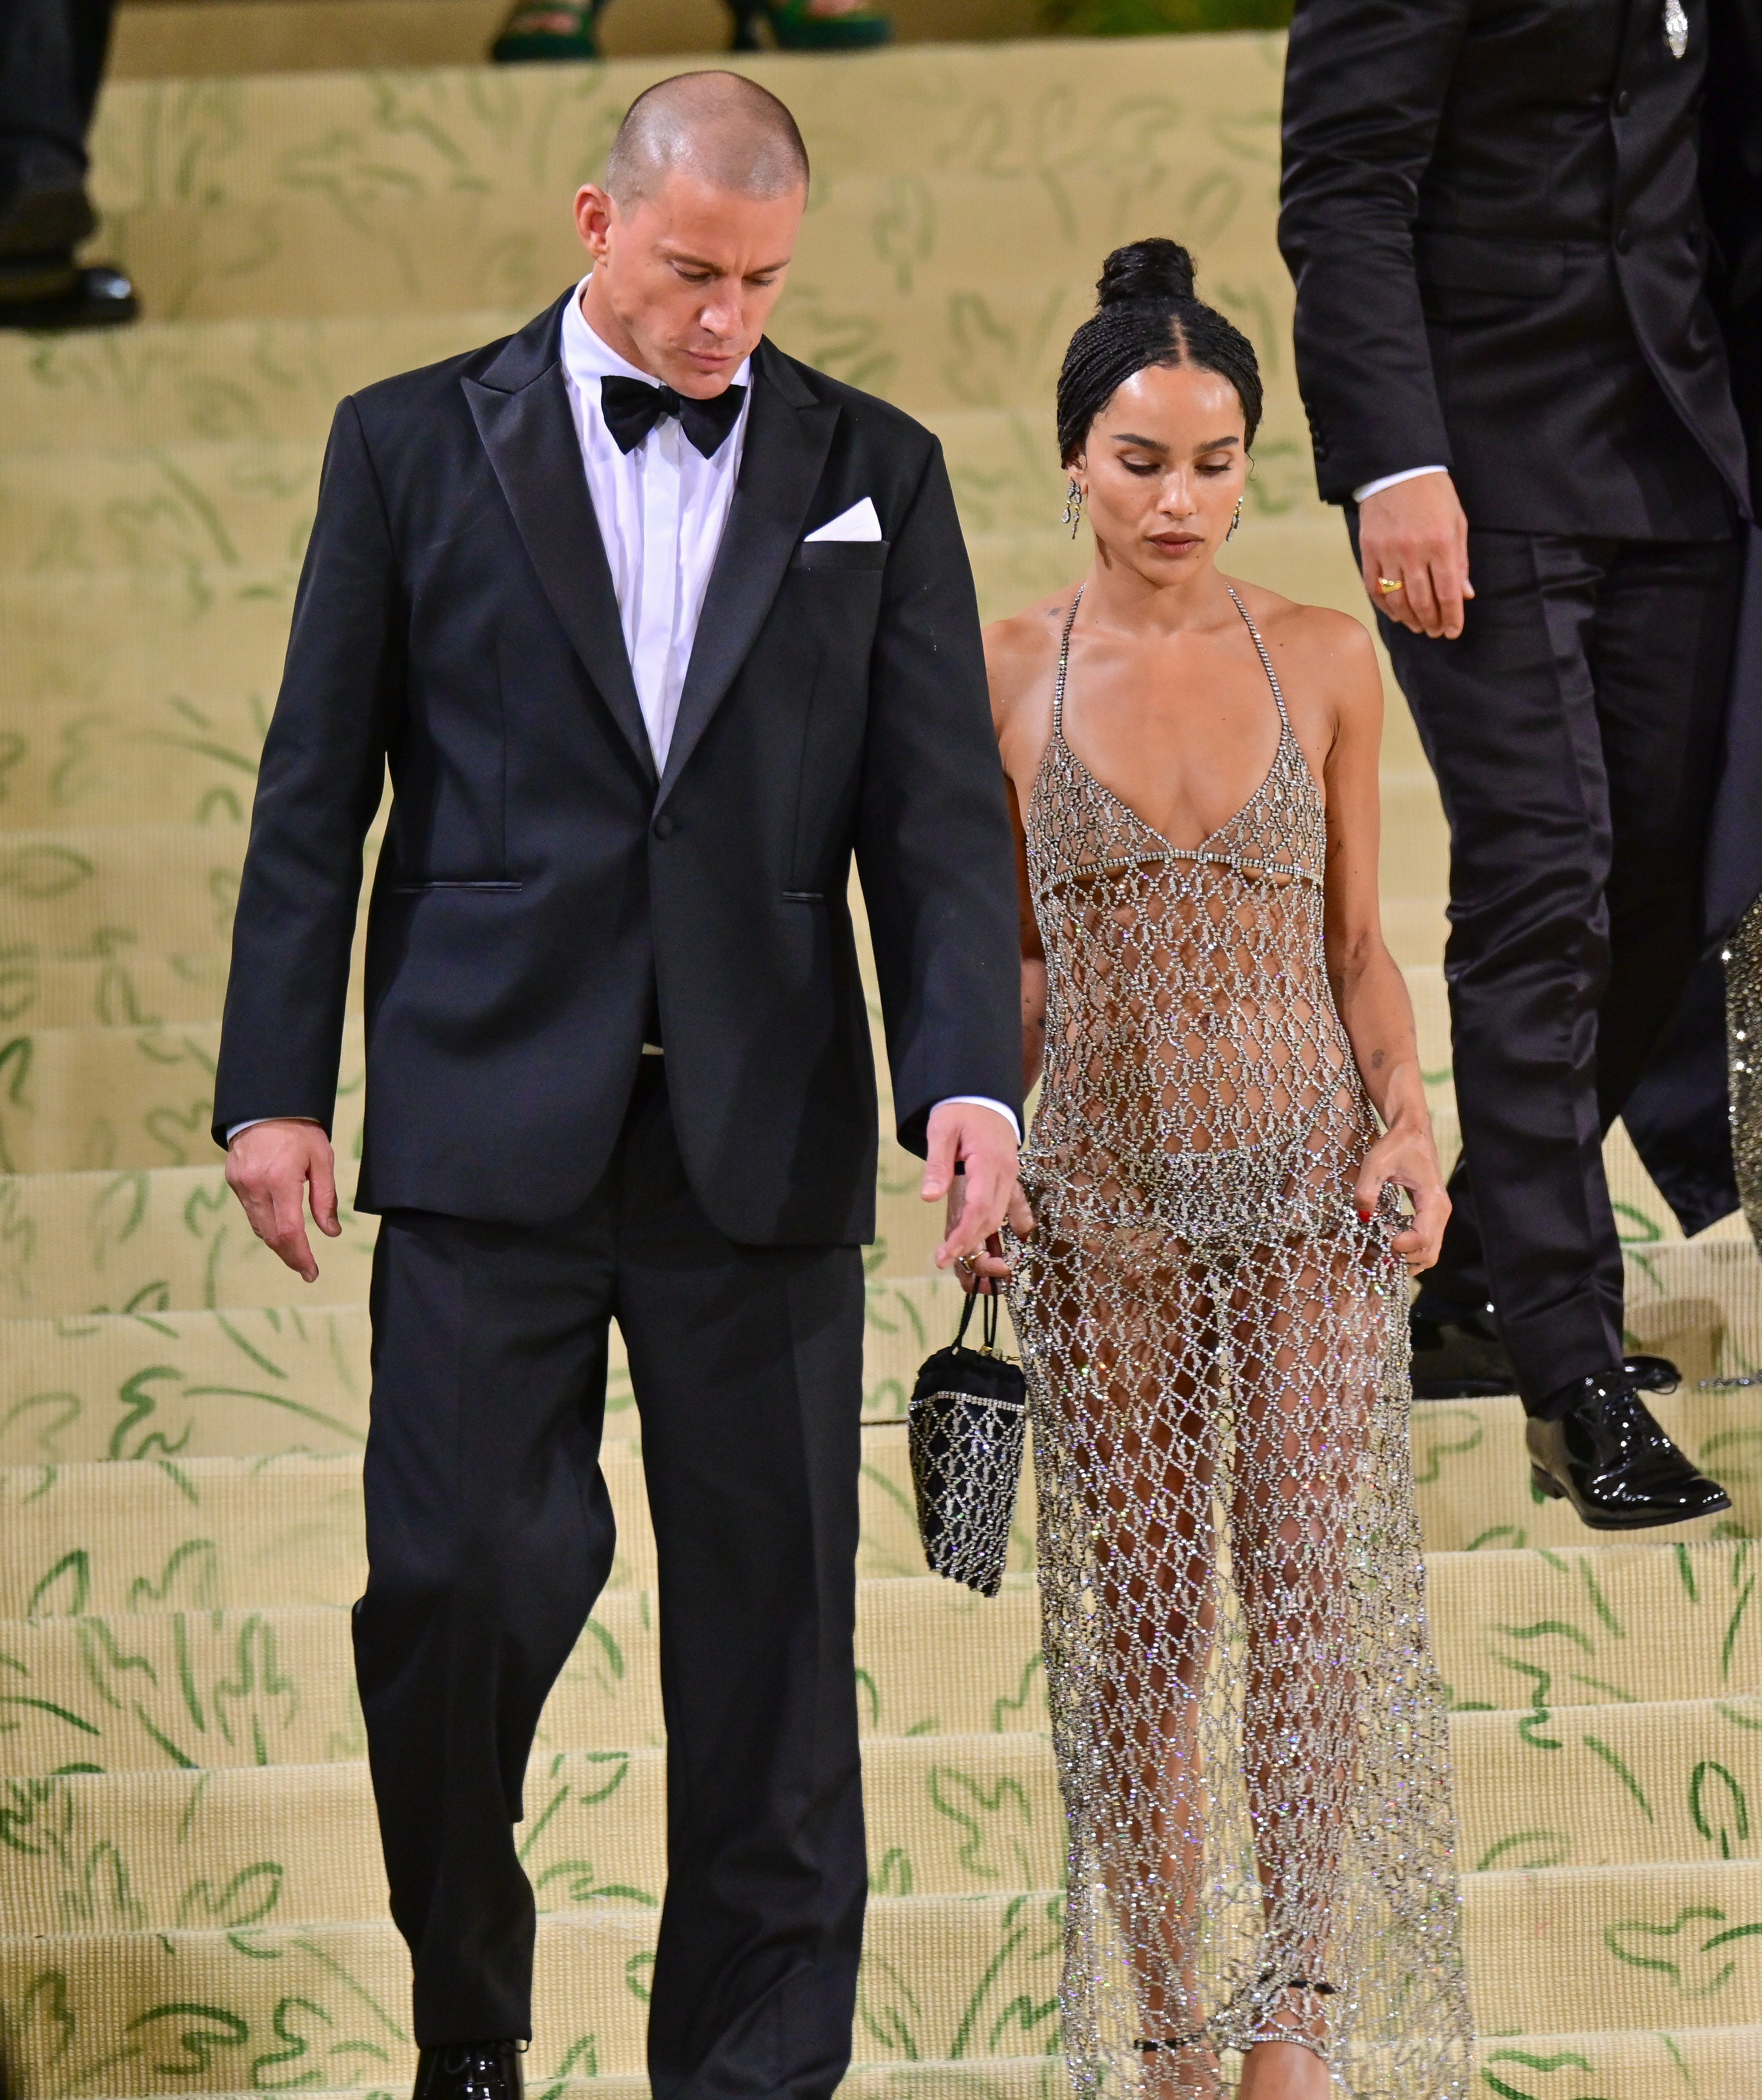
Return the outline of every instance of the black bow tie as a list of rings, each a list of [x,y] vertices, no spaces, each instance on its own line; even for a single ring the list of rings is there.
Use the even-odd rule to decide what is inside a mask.
[[[678,419],[687,438],[705,459],[712,457],[729,435],[739,417],[746,389],[731,384],[721,395],[705,399],[682,397],[669,386],[609,375],[601,381],[601,407],[605,424],[622,452],[627,455],[643,442],[660,419],[669,416]]]

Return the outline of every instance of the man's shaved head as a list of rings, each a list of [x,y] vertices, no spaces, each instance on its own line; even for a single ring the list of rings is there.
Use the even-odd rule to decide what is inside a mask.
[[[608,156],[604,188],[623,209],[656,194],[673,170],[680,170],[709,187],[756,198],[775,199],[806,188],[809,177],[808,157],[798,129],[788,108],[769,91],[740,74],[723,70],[705,70],[675,76],[646,90],[627,111]]]

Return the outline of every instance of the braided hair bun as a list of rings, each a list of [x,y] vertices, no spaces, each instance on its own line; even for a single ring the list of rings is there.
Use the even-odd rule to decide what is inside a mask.
[[[1190,366],[1228,379],[1238,394],[1244,416],[1246,443],[1252,445],[1261,418],[1264,392],[1252,344],[1224,315],[1195,297],[1195,268],[1189,251],[1172,240],[1152,236],[1117,249],[1106,258],[1097,286],[1098,309],[1073,335],[1061,373],[1056,400],[1061,461],[1067,467],[1083,451],[1093,422],[1122,385],[1146,368]]]
[[[1181,245],[1164,237],[1150,237],[1115,249],[1106,258],[1097,288],[1100,308],[1137,300],[1159,302],[1166,307],[1195,298],[1195,267],[1190,253]]]

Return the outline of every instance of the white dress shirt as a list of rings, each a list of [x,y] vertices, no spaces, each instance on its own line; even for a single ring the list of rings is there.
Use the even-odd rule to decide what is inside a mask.
[[[618,601],[625,642],[657,772],[664,772],[707,589],[728,518],[742,459],[751,404],[750,359],[743,362],[732,382],[749,389],[731,434],[707,460],[686,437],[678,418],[665,416],[629,454],[620,450],[600,412],[600,382],[615,375],[656,386],[654,377],[622,359],[587,323],[581,306],[585,277],[565,311],[561,331],[561,360],[589,489]],[[953,1100],[989,1107],[1008,1118],[1020,1139],[1020,1124],[1009,1108],[987,1097],[956,1096]],[[241,1122],[227,1132],[228,1143],[252,1122]]]
[[[672,416],[661,418],[642,443],[624,454],[611,435],[600,410],[601,381],[614,375],[655,386],[656,378],[625,360],[588,324],[580,305],[585,278],[565,311],[561,333],[561,357],[590,491],[620,607],[625,642],[657,771],[664,771],[705,593],[727,521],[742,458],[750,408],[750,360],[743,362],[731,382],[749,390],[731,432],[709,459],[703,457]]]
[[[1429,465],[1409,469],[1374,479],[1355,488],[1350,493],[1354,504],[1361,505],[1369,496],[1405,481],[1435,473],[1447,473],[1450,470],[1440,465]]]

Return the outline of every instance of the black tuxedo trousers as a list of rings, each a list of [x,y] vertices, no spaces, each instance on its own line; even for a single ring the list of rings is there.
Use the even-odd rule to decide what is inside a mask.
[[[858,1249],[737,1246],[709,1222],[686,1178],[660,1059],[646,1058],[609,1166],[586,1205],[564,1223],[532,1227],[394,1210],[384,1216],[374,1262],[373,1419],[364,1470],[370,1580],[353,1618],[357,1668],[395,1917],[413,1953],[418,2042],[529,2036],[536,1905],[517,1852],[524,1772],[541,1711],[613,1565],[614,1520],[598,1463],[612,1318],[625,1337],[658,1555],[661,1688],[668,1740],[668,1879],[650,2008],[649,2071],[658,2100],[829,2095],[848,2062],[867,1886],[853,1653],[863,1287]]]
[[[1667,1028],[1702,951],[1702,865],[1721,744],[1741,566],[1737,541],[1658,543],[1470,529],[1468,559],[1476,594],[1458,641],[1433,641],[1381,618],[1380,630],[1437,780],[1451,835],[1450,930],[1446,957],[1463,1153],[1449,1185],[1455,1209],[1428,1289],[1466,1305],[1493,1303],[1530,1411],[1569,1381],[1608,1367],[1623,1353],[1621,1239],[1605,1178],[1601,1145]]]

